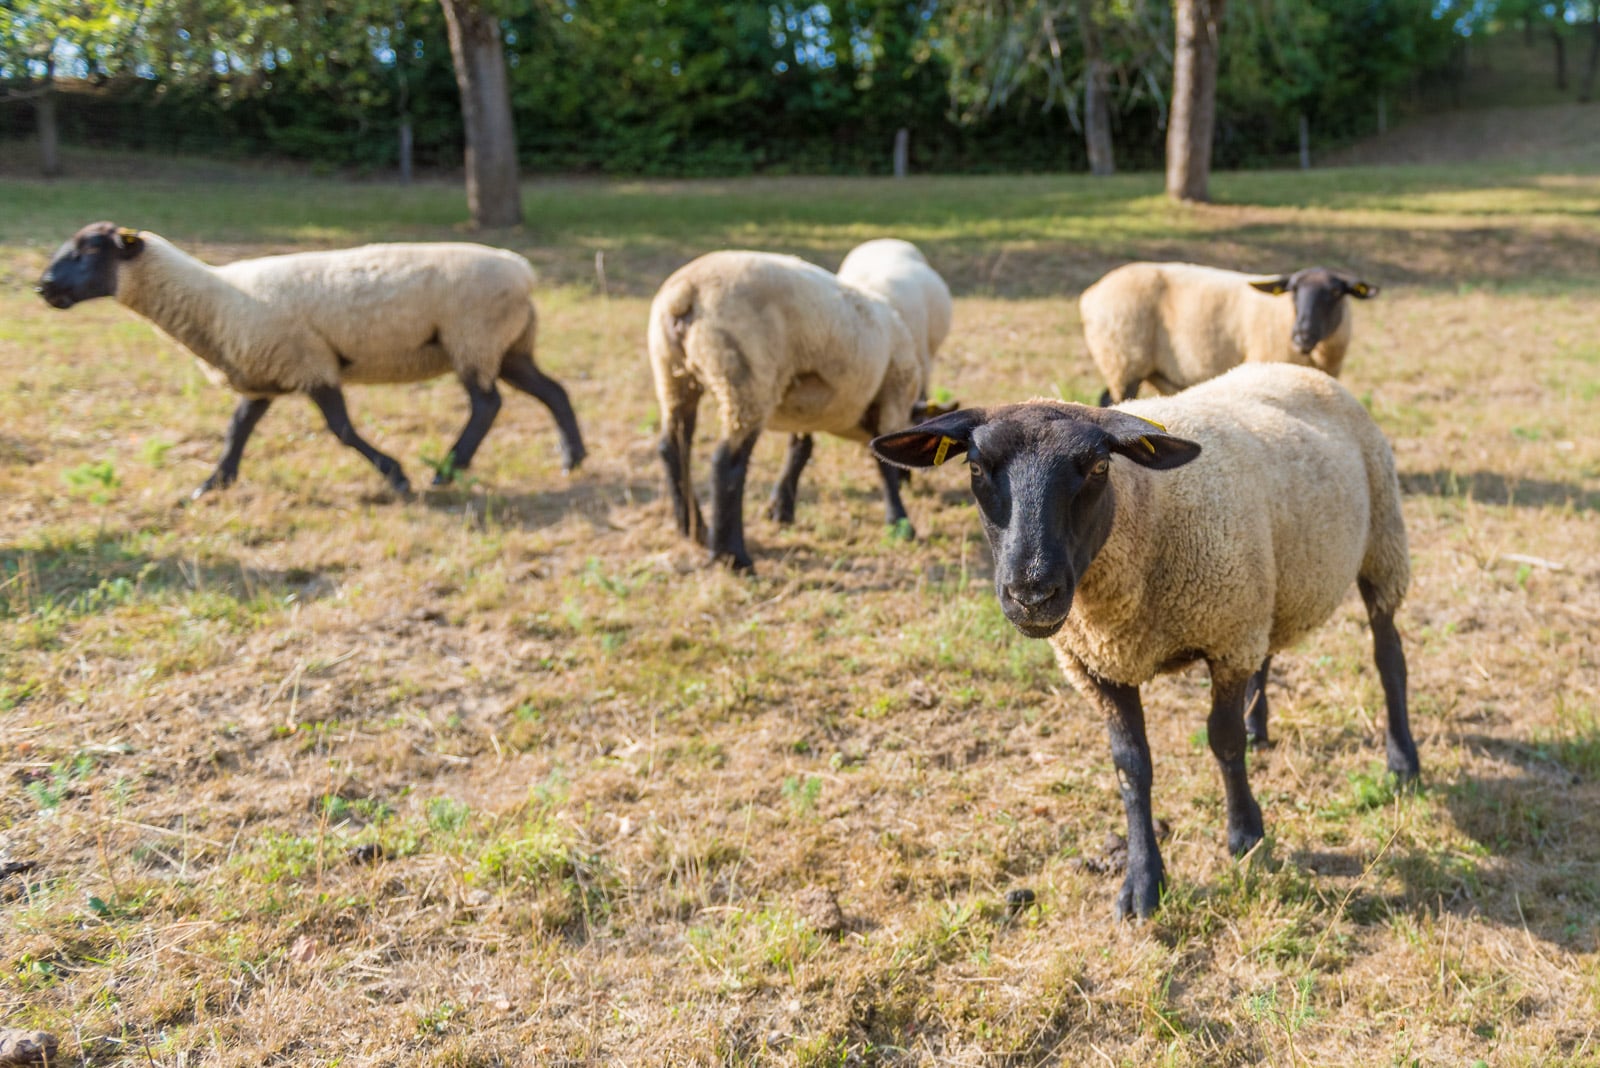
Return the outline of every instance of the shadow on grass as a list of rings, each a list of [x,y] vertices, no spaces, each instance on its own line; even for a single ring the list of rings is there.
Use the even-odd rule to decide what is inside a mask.
[[[1409,495],[1424,495],[1445,498],[1469,498],[1480,503],[1538,508],[1572,505],[1581,511],[1600,511],[1600,491],[1588,490],[1575,483],[1526,478],[1483,470],[1460,472],[1442,468],[1429,471],[1403,472],[1398,476],[1402,491]]]
[[[86,541],[34,549],[11,546],[0,547],[0,618],[36,613],[81,616],[135,601],[161,599],[167,596],[220,595],[241,602],[294,598],[302,602],[321,598],[332,592],[336,582],[323,571],[247,567],[232,559],[208,559],[152,555],[126,547],[124,535],[105,531]]]
[[[1380,859],[1337,850],[1298,851],[1289,858],[1293,864],[1319,877],[1358,879],[1371,867],[1399,880],[1404,889],[1387,893],[1365,883],[1356,886],[1345,905],[1347,918],[1360,925],[1382,923],[1399,914],[1478,916],[1507,928],[1520,928],[1545,941],[1574,951],[1592,946],[1600,900],[1600,833],[1591,815],[1600,805],[1600,781],[1571,769],[1600,750],[1600,738],[1592,734],[1569,745],[1546,746],[1484,736],[1465,737],[1465,744],[1522,767],[1512,774],[1461,778],[1428,789],[1473,846],[1399,846]],[[1328,886],[1333,901],[1342,895]]]
[[[651,504],[661,498],[663,490],[659,479],[613,479],[598,477],[577,481],[557,489],[508,493],[491,490],[476,492],[468,487],[452,486],[429,489],[418,495],[418,501],[432,510],[459,514],[467,511],[478,526],[495,523],[532,531],[556,526],[572,515],[579,516],[597,530],[610,531],[621,529],[611,519],[610,514],[614,508]]]

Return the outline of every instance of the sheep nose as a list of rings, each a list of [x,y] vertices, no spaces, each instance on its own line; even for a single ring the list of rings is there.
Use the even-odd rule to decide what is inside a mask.
[[[1315,343],[1308,333],[1297,331],[1292,334],[1292,341],[1300,352],[1304,354],[1308,353],[1315,347]]]
[[[1025,610],[1031,610],[1053,599],[1060,591],[1060,584],[1047,584],[1005,585],[1005,592],[1008,598]]]

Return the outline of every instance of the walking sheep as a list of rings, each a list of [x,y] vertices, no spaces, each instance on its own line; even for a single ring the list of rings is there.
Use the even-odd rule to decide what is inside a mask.
[[[811,450],[811,432],[825,432],[859,442],[906,427],[925,386],[923,369],[911,336],[899,314],[884,298],[842,282],[827,271],[792,256],[725,250],[704,255],[674,273],[659,289],[649,312],[648,344],[662,417],[660,449],[680,533],[708,543],[712,557],[741,570],[753,566],[743,534],[742,502],[749,457],[763,428],[793,433],[782,476],[772,495],[769,514],[779,522],[792,522],[797,480]],[[723,433],[713,458],[712,522],[708,539],[688,469],[699,401],[709,390],[719,409]],[[900,470],[879,463],[888,522],[893,525],[907,519],[899,491]]]
[[[354,249],[271,256],[211,268],[157,235],[100,222],[85,227],[59,249],[41,278],[37,290],[49,304],[60,309],[108,295],[145,317],[196,355],[209,376],[243,396],[229,424],[222,460],[193,496],[233,484],[245,444],[276,396],[305,392],[321,411],[332,433],[371,462],[400,495],[411,489],[399,463],[361,439],[347,416],[342,383],[412,383],[453,370],[469,393],[470,417],[433,483],[442,485],[468,466],[500,409],[497,378],[534,396],[550,409],[558,424],[564,470],[574,470],[586,453],[565,389],[534,366],[536,318],[530,295],[535,275],[526,260],[511,252],[465,243],[371,245]]]
[[[1175,393],[1247,362],[1283,362],[1314,366],[1337,378],[1351,335],[1351,318],[1345,298],[1371,299],[1379,288],[1345,274],[1318,267],[1271,279],[1199,265],[1179,263],[1131,263],[1109,272],[1080,296],[1080,311],[1089,352],[1108,386],[1101,399],[1102,406],[1134,397],[1145,380],[1165,395]],[[1265,300],[1264,296],[1292,295],[1292,302]]]
[[[1406,780],[1420,772],[1407,718],[1405,657],[1392,619],[1408,588],[1410,565],[1391,448],[1359,402],[1330,377],[1305,368],[1268,364],[1242,367],[1174,398],[1138,401],[1107,409],[1050,401],[957,412],[871,443],[881,460],[923,468],[965,453],[984,529],[994,555],[996,591],[1005,614],[1027,637],[1048,638],[1069,681],[1106,718],[1128,826],[1127,876],[1116,903],[1118,917],[1150,915],[1166,882],[1149,806],[1152,770],[1139,687],[1154,676],[1204,659],[1210,671],[1212,703],[1206,734],[1224,780],[1230,851],[1243,855],[1264,836],[1261,813],[1247,783],[1246,736],[1266,740],[1266,704],[1249,700],[1261,692],[1271,654],[1300,640],[1329,617],[1354,582],[1366,604],[1386,706],[1388,768]]]

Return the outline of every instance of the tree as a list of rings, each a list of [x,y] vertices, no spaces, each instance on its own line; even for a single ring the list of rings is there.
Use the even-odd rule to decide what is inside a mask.
[[[115,0],[0,0],[0,75],[6,72],[23,87],[10,93],[10,97],[32,100],[36,135],[39,143],[41,173],[50,178],[62,172],[55,98],[55,79],[66,48],[66,55],[86,72],[105,72],[108,56],[115,54],[136,30],[143,4]]]
[[[1219,32],[1225,0],[1175,0],[1175,44],[1173,68],[1173,87],[1167,136],[1166,189],[1169,196],[1180,201],[1207,201],[1215,120]]]
[[[1579,100],[1583,102],[1592,100],[1598,69],[1600,69],[1600,0],[1591,0],[1592,15],[1590,47],[1584,77],[1579,93]]]
[[[1095,175],[1110,175],[1115,173],[1115,167],[1110,114],[1110,89],[1108,71],[1094,9],[1094,0],[1076,0],[1079,32],[1084,51],[1085,73],[1084,123],[1086,147],[1091,173]]]
[[[465,164],[468,204],[475,227],[501,227],[519,225],[522,217],[515,137],[505,57],[498,16],[485,0],[441,0],[460,93],[465,140]]]

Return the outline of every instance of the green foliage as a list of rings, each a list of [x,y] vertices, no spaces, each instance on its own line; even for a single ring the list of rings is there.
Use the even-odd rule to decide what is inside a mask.
[[[1058,170],[1084,167],[1081,113],[1087,72],[1079,18],[1092,18],[1109,76],[1119,163],[1152,167],[1162,159],[1172,37],[1170,10],[1161,0],[840,0],[775,3],[535,0],[504,7],[503,30],[521,156],[535,170],[655,175],[721,175],[753,172],[866,173],[887,171],[896,129],[909,129],[913,167],[934,171]],[[402,124],[410,124],[419,165],[457,166],[464,139],[443,18],[435,0],[354,0],[336,6],[232,0],[0,0],[0,88],[43,76],[50,61],[63,88],[59,119],[63,140],[215,155],[266,154],[369,169],[394,166]],[[1375,126],[1378,94],[1394,96],[1455,70],[1461,34],[1486,21],[1492,9],[1458,0],[1429,6],[1403,0],[1244,0],[1228,5],[1221,51],[1216,162],[1223,166],[1279,159],[1294,148],[1299,114],[1307,114],[1319,145]],[[31,133],[30,109],[0,107],[0,139]]]

